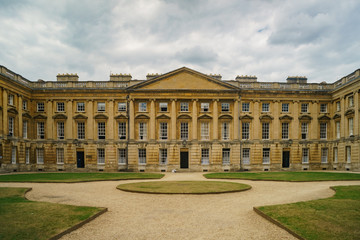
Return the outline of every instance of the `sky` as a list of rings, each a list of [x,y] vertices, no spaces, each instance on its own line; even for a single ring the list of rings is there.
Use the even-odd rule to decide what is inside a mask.
[[[40,79],[47,81],[55,81],[57,73],[78,73],[80,80],[108,81],[110,73],[130,73],[134,79],[146,79],[147,73],[166,73],[185,66],[205,74],[221,74],[224,81],[234,79],[238,75],[256,75],[261,82],[284,82],[288,76],[306,76],[309,82],[333,82],[351,73],[360,67],[360,1],[356,0],[262,0],[115,0],[50,0],[0,0],[0,64],[32,81]]]

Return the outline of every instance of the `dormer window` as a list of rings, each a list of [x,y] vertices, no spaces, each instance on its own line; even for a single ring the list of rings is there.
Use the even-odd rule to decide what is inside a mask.
[[[166,103],[160,103],[159,105],[161,113],[162,112],[167,112],[168,110],[168,104]]]
[[[209,103],[201,103],[201,111],[204,112],[208,112],[209,110]]]

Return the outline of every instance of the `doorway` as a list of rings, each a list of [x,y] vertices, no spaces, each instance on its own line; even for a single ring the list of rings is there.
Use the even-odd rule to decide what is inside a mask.
[[[181,151],[180,154],[180,168],[181,168],[185,169],[189,167],[189,155],[188,151]]]
[[[84,151],[77,151],[77,168],[83,168],[85,167],[84,160]]]
[[[290,162],[290,151],[283,151],[282,158],[282,168],[289,168]]]

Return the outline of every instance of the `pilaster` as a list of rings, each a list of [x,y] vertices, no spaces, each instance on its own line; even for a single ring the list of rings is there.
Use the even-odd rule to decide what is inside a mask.
[[[9,131],[8,126],[8,111],[7,113],[8,107],[8,93],[6,89],[4,89],[3,92],[3,100],[2,98],[3,106],[3,131],[4,135],[8,135]]]
[[[134,120],[135,116],[134,105],[134,100],[132,99],[130,99],[129,108],[129,121],[130,125],[129,127],[130,131],[129,136],[130,136],[130,140],[134,140],[135,138],[135,131],[134,127],[135,123],[135,118]]]
[[[197,115],[198,111],[197,106],[197,99],[194,99],[192,102],[193,106],[192,107],[192,140],[197,140]]]
[[[214,99],[213,102],[213,130],[212,132],[213,140],[217,140],[218,138],[218,99]]]
[[[149,112],[150,116],[149,124],[150,124],[149,128],[150,132],[150,140],[155,140],[156,134],[155,135],[156,127],[156,114],[155,103],[155,99],[151,99],[150,102],[150,108]]]
[[[54,127],[54,122],[52,117],[53,115],[53,101],[52,99],[48,99],[46,103],[47,104],[46,111],[47,118],[46,121],[46,128],[45,135],[46,139],[54,139],[54,133],[52,133],[57,130],[56,126]],[[66,138],[68,138],[68,135],[65,135]],[[55,105],[55,102],[54,103]],[[54,128],[54,131],[53,130]]]
[[[176,101],[177,100],[173,99],[171,101],[171,140],[176,140]]]
[[[73,123],[72,125],[73,119],[73,103],[72,99],[68,99],[66,103],[67,104],[66,108],[67,116],[68,117],[66,123],[66,128],[65,126],[66,131],[65,136],[66,139],[74,139],[73,134]]]
[[[240,112],[239,107],[239,99],[235,99],[234,104],[233,116],[234,118],[233,122],[234,126],[234,134],[233,139],[238,140],[239,138],[239,110]]]

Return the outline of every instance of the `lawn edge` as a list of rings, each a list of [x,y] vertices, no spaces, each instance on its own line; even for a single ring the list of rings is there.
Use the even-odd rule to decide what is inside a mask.
[[[218,178],[209,177],[209,178],[205,176],[207,174],[203,174],[203,176],[207,179],[222,179],[222,180],[226,179],[231,180],[240,180],[257,181],[265,181],[282,182],[321,182],[338,181],[360,181],[360,179],[346,179],[328,180],[311,180],[307,181],[299,180],[281,180],[263,179],[257,179],[239,178],[224,178],[216,177]]]
[[[102,181],[118,181],[135,180],[150,180],[161,179],[166,175],[162,174],[164,175],[160,178],[138,178],[120,179],[107,179],[91,180],[73,181],[69,182],[63,181],[1,181],[0,179],[0,183],[66,183],[70,184],[77,183],[97,182]]]
[[[256,213],[270,222],[274,224],[283,229],[295,237],[301,240],[306,240],[306,239],[299,235],[295,232],[278,221],[277,220],[270,217],[260,210],[259,211],[258,207],[253,207],[253,209]]]

